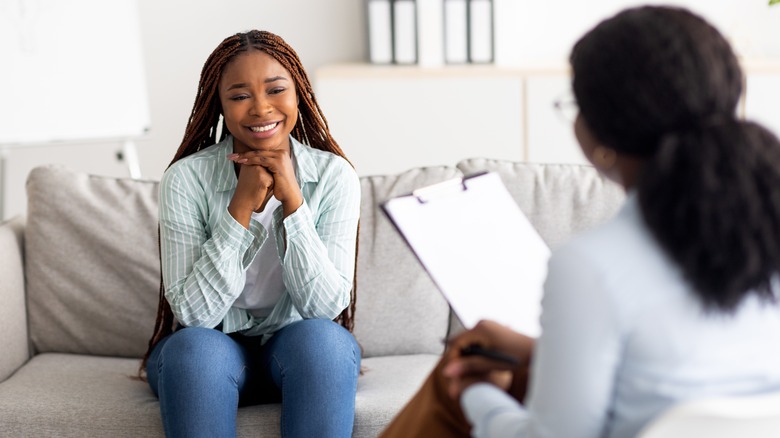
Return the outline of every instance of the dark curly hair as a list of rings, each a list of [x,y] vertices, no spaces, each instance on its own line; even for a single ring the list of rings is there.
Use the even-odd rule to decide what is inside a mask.
[[[646,159],[636,187],[643,218],[659,244],[678,265],[708,310],[733,311],[746,295],[755,294],[769,301],[774,300],[772,285],[780,268],[780,144],[773,134],[759,125],[736,118],[736,108],[742,91],[743,77],[737,58],[725,38],[701,17],[681,8],[645,6],[626,10],[600,23],[576,43],[570,57],[573,74],[573,90],[583,118],[595,137],[603,144],[623,154]]]

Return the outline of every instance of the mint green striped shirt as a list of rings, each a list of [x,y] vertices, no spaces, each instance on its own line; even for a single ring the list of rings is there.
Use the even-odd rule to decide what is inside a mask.
[[[204,149],[173,164],[163,175],[160,186],[160,216],[162,271],[166,297],[178,322],[185,326],[214,328],[221,323],[224,333],[240,331],[248,335],[265,335],[266,339],[282,327],[302,319],[334,319],[349,304],[355,266],[355,245],[360,206],[360,182],[353,168],[341,157],[303,145],[291,137],[296,175],[304,200],[303,205],[285,219],[280,205],[274,212],[270,231],[253,219],[248,231],[228,213],[227,209],[237,184],[233,163],[225,157],[234,151],[230,135],[226,140]],[[245,272],[266,240],[269,232],[276,232],[277,250],[282,267],[285,292],[267,317],[260,318],[232,305],[244,288]]]

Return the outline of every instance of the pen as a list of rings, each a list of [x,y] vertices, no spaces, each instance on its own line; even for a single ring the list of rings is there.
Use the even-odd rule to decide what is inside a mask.
[[[477,355],[496,360],[501,361],[514,366],[518,365],[519,363],[517,359],[513,357],[506,354],[491,350],[486,349],[476,344],[472,344],[462,348],[460,352],[464,356],[468,356]]]

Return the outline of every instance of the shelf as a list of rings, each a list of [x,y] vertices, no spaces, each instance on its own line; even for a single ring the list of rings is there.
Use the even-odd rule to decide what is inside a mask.
[[[320,67],[316,72],[316,78],[321,79],[330,79],[334,78],[343,79],[358,77],[365,77],[380,78],[387,77],[404,78],[447,77],[520,77],[534,75],[567,75],[569,71],[568,65],[562,64],[556,64],[538,65],[525,68],[503,67],[490,64],[447,65],[438,67],[422,67],[415,65],[384,65],[361,63],[335,64]]]

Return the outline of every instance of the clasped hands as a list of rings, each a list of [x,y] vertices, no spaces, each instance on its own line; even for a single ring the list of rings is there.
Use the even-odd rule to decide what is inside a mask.
[[[494,321],[481,321],[475,327],[456,336],[448,342],[448,348],[445,354],[442,372],[447,382],[447,392],[454,400],[459,400],[464,390],[473,384],[483,382],[490,383],[506,391],[521,403],[524,399],[528,380],[528,368],[535,340]],[[461,350],[470,345],[478,345],[483,348],[507,355],[517,360],[517,365],[478,355],[462,355]]]
[[[238,222],[248,228],[252,212],[262,212],[272,195],[281,202],[285,217],[297,210],[303,202],[303,197],[296,179],[289,150],[254,150],[245,152],[229,154],[226,158],[239,165],[238,180],[236,189],[229,205],[228,210]]]

